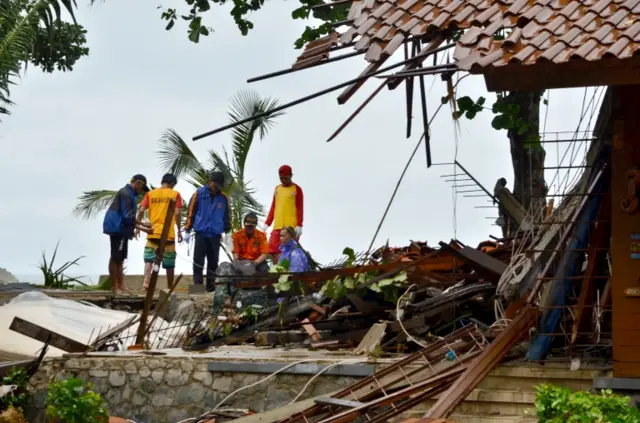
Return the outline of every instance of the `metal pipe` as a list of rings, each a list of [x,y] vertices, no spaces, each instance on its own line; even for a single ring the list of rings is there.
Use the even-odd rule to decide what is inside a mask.
[[[454,161],[458,167],[459,166],[462,171],[466,174],[491,198],[494,202],[499,204],[500,202],[481,184],[480,184],[478,180],[477,180],[456,160],[455,161]]]
[[[310,65],[297,68],[291,68],[273,72],[268,74],[248,79],[246,82],[251,83],[272,78],[275,77],[295,72],[315,67],[328,63],[338,61],[356,56],[361,55],[365,53],[365,51],[356,51],[353,52],[334,57],[329,58]]]
[[[397,63],[357,77],[353,79],[325,89],[277,107],[267,112],[260,113],[255,115],[201,134],[192,138],[193,142],[215,134],[270,115],[316,98],[329,93],[365,80],[371,77],[385,72],[426,57],[455,46],[455,43],[451,43],[422,53],[408,60]]]

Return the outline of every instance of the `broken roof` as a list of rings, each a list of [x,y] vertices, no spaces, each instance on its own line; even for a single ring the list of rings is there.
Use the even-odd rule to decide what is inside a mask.
[[[454,56],[459,69],[485,75],[489,90],[517,89],[516,83],[527,84],[521,89],[536,89],[556,87],[640,83],[640,73],[637,68],[640,62],[640,0],[354,0],[349,11],[349,28],[339,36],[334,33],[308,46],[295,67],[305,67],[328,59],[330,49],[338,45],[353,45],[356,50],[365,54],[365,60],[375,66],[381,64],[408,40],[417,39],[424,41],[449,38],[458,30],[466,30],[456,45]],[[514,80],[504,79],[504,70],[513,73]],[[537,81],[521,81],[524,76],[534,77]],[[552,75],[560,70],[570,72],[565,75]],[[535,73],[523,73],[536,67]],[[576,70],[583,74],[576,78]],[[500,73],[500,78],[491,78]]]

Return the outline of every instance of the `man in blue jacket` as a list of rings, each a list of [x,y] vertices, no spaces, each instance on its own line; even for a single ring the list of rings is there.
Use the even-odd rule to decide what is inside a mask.
[[[222,172],[212,172],[209,176],[209,184],[200,188],[195,192],[190,200],[185,232],[195,231],[194,262],[193,267],[194,283],[199,285],[203,284],[203,272],[205,257],[207,261],[206,290],[210,292],[214,290],[215,274],[218,266],[221,241],[223,233],[228,233],[231,229],[230,205],[227,196],[221,192],[224,185],[224,176]]]
[[[128,249],[128,241],[134,237],[135,228],[138,228],[146,232],[150,230],[149,226],[144,224],[136,219],[137,202],[138,196],[141,192],[148,192],[147,181],[145,175],[137,174],[131,178],[131,182],[119,190],[114,198],[105,215],[103,223],[103,232],[110,236],[110,245],[111,253],[109,263],[109,273],[113,292],[124,292],[128,291],[124,285],[123,261],[127,259]]]

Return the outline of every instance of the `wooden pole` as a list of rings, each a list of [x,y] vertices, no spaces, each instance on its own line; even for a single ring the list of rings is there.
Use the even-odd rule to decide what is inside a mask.
[[[175,199],[171,199],[168,207],[160,240],[159,246],[156,251],[156,257],[152,267],[152,272],[149,285],[147,291],[143,310],[140,318],[136,341],[137,346],[143,344],[146,331],[147,321],[154,295],[162,259],[167,242],[168,235],[171,227],[174,223],[173,220],[175,211],[176,201]]]

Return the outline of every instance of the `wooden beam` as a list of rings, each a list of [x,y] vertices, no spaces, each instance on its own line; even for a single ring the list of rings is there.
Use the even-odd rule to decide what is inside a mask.
[[[501,67],[471,68],[471,73],[484,75],[488,91],[535,91],[543,89],[600,86],[615,86],[640,84],[640,56],[627,59],[606,58],[595,61],[575,60],[560,64],[546,62],[530,65],[509,64]]]
[[[152,267],[152,271],[144,305],[144,308],[141,314],[136,341],[137,345],[143,345],[147,326],[147,322],[156,286],[163,255],[167,244],[169,232],[174,223],[173,219],[175,211],[176,199],[171,199],[169,203],[160,240],[159,246],[156,251],[156,257]]]
[[[38,341],[46,343],[50,336],[51,338],[49,344],[54,347],[67,352],[84,352],[88,350],[89,346],[40,326],[27,321],[17,316],[13,320],[9,328],[9,329]]]
[[[314,402],[318,404],[343,407],[348,408],[354,408],[362,406],[363,404],[359,402],[340,399],[339,398],[323,397],[319,397],[321,398],[316,398]]]
[[[510,349],[514,345],[523,337],[536,322],[537,312],[536,308],[527,307],[521,311],[497,337],[493,342],[480,353],[468,366],[463,374],[459,376],[450,388],[440,396],[438,400],[426,414],[423,418],[447,418],[453,411],[477,386],[482,380],[502,359]],[[429,420],[422,420],[421,423],[425,423]]]

